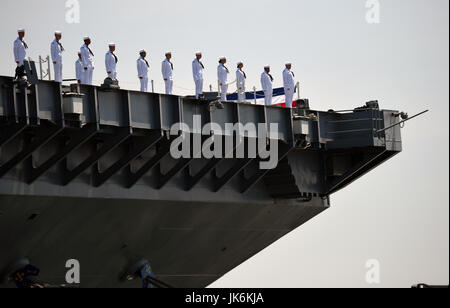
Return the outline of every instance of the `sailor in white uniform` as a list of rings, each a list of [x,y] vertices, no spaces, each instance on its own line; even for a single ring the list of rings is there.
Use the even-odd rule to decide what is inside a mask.
[[[108,77],[114,80],[117,78],[117,72],[116,68],[118,61],[118,59],[114,52],[115,52],[116,48],[116,47],[115,43],[109,43],[109,51],[106,53],[105,58],[105,64],[106,70]]]
[[[247,78],[246,74],[243,70],[243,66],[244,66],[243,62],[238,62],[237,67],[236,76],[237,84],[238,98],[238,102],[241,103],[245,102],[245,93],[246,89],[245,88],[246,78]]]
[[[82,84],[91,85],[92,85],[93,81],[93,72],[95,68],[94,59],[94,54],[90,48],[89,45],[91,44],[91,40],[87,35],[84,39],[85,44],[82,46],[80,50],[82,58],[83,66]]]
[[[292,63],[288,62],[287,62],[285,66],[286,66],[285,70],[283,72],[283,78],[286,101],[286,107],[288,108],[292,108],[293,99],[295,91],[295,82],[294,78],[295,78],[294,72],[291,71],[292,65]]]
[[[265,105],[268,106],[272,105],[273,89],[273,80],[274,80],[271,74],[270,73],[270,66],[264,66],[264,71],[261,76],[261,82],[262,88],[264,92],[265,98]]]
[[[145,59],[147,55],[147,54],[145,50],[141,50],[140,52],[140,56],[137,61],[137,65],[138,77],[140,81],[140,91],[143,92],[147,92],[148,90],[148,78],[149,64],[147,60]]]
[[[228,79],[229,69],[224,65],[228,62],[227,61],[226,57],[221,57],[219,61],[218,72],[218,80],[220,88],[221,96],[221,101],[226,101],[227,99],[228,85]]]
[[[197,51],[196,56],[196,57],[193,61],[192,66],[193,72],[193,76],[195,84],[196,91],[195,95],[197,99],[198,99],[201,94],[203,94],[203,81],[204,83],[203,74],[204,66],[202,62],[201,61],[202,57],[202,53]]]
[[[24,40],[25,34],[25,30],[23,29],[18,29],[18,37],[14,42],[13,46],[13,50],[15,61],[17,65],[16,72],[16,77],[19,78],[25,76],[25,72],[24,61],[26,57],[26,49],[28,49],[28,45],[27,44]]]
[[[81,54],[81,52],[78,52],[78,59],[75,63],[75,67],[77,83],[80,84],[81,84],[82,78],[84,71],[82,59]]]
[[[61,31],[55,31],[54,36],[55,34],[55,39],[52,41],[50,49],[51,49],[51,55],[54,67],[55,79],[56,82],[62,83],[63,79],[63,74],[62,53],[64,52],[64,48],[61,43],[62,33]]]
[[[172,54],[171,52],[167,52],[164,57],[166,57],[162,63],[162,74],[165,85],[166,94],[171,95],[173,94],[173,71],[174,67],[172,61],[171,63]]]

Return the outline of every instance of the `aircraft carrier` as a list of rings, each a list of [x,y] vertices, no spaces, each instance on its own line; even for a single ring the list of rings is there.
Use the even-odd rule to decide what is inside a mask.
[[[40,80],[28,86],[15,82],[12,77],[0,77],[0,287],[16,287],[10,278],[12,265],[24,258],[40,270],[39,279],[54,284],[66,284],[67,260],[78,260],[81,267],[80,287],[141,287],[141,281],[123,279],[123,274],[139,260],[148,260],[156,277],[173,287],[201,288],[206,287],[237,266],[330,207],[330,196],[402,151],[400,127],[401,113],[394,110],[380,110],[376,102],[369,102],[364,107],[343,111],[313,111],[306,99],[299,100],[296,109],[224,102],[218,109],[213,98],[197,100],[191,98],[82,85],[63,86],[58,83]],[[278,123],[278,133],[269,137],[278,143],[278,166],[272,170],[260,170],[259,165],[263,158],[173,159],[169,152],[173,137],[168,134],[172,124],[186,122],[190,128],[186,133],[193,138],[196,133],[192,128],[193,115],[201,115],[202,124],[209,123]],[[255,137],[237,131],[246,142]]]

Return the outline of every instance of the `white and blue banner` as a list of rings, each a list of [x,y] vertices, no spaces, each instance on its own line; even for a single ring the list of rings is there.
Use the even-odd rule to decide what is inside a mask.
[[[278,105],[284,107],[286,106],[285,97],[285,92],[284,88],[275,88],[277,89],[273,89],[273,92],[272,105]],[[264,105],[265,103],[265,99],[264,101],[265,96],[263,91],[257,91],[256,94],[256,104],[260,105]],[[254,103],[255,101],[255,92],[246,92],[245,95],[245,101],[250,102]],[[233,101],[237,102],[238,100],[238,93],[234,93],[232,94],[227,95],[227,101]],[[296,93],[297,92],[297,88],[296,87],[295,92]]]

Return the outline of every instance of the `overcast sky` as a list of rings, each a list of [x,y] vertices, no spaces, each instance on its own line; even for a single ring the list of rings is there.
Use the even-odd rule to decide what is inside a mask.
[[[91,35],[97,66],[94,77],[98,85],[105,77],[104,58],[108,42],[115,41],[119,58],[118,75],[122,88],[137,89],[138,84],[135,61],[141,48],[148,50],[151,69],[150,78],[155,80],[156,90],[162,92],[160,65],[165,51],[173,51],[175,94],[193,94],[194,88],[191,73],[191,63],[197,50],[203,51],[206,70],[206,84],[216,84],[217,59],[227,55],[231,68],[240,60],[245,62],[249,87],[260,87],[259,78],[265,64],[272,65],[276,86],[282,86],[281,72],[285,61],[292,61],[294,71],[301,84],[302,96],[309,98],[312,108],[320,110],[353,108],[377,98],[382,108],[406,111],[413,114],[429,108],[430,113],[407,124],[403,132],[404,152],[352,185],[332,196],[332,208],[268,248],[215,283],[213,287],[407,287],[419,282],[449,284],[449,61],[449,0],[380,0],[380,23],[367,23],[366,0],[231,0],[227,1],[199,0],[146,1],[142,0],[80,0],[80,23],[67,23],[65,0],[21,0],[19,10],[17,1],[3,1],[0,13],[0,75],[13,75],[15,66],[12,53],[12,46],[18,26],[28,29],[26,40],[30,47],[29,55],[36,60],[39,55],[48,55],[54,29],[63,31],[64,59],[64,78],[74,78],[74,63],[84,35]],[[366,261],[373,259],[380,261],[381,284],[369,285],[366,281]]]

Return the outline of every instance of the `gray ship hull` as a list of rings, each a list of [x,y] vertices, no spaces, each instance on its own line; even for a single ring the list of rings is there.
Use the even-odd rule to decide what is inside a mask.
[[[26,256],[41,269],[41,279],[55,283],[65,283],[66,260],[75,259],[81,263],[81,287],[140,287],[140,281],[121,282],[118,274],[128,267],[131,261],[145,257],[149,259],[158,277],[165,282],[175,287],[200,288],[208,286],[222,276],[327,208],[327,203],[317,200],[303,204],[290,202],[251,204],[194,202],[140,201],[97,199],[43,197],[29,198],[17,196],[0,196],[0,236],[3,247],[0,262],[5,265],[22,256]],[[32,213],[39,214],[33,220]]]
[[[66,260],[77,259],[81,266],[81,287],[140,287],[140,281],[124,281],[120,278],[127,268],[140,259],[149,260],[158,278],[175,287],[205,287],[329,207],[330,196],[402,151],[398,112],[379,109],[377,105],[369,104],[366,108],[344,112],[323,112],[310,110],[306,103],[296,110],[247,104],[223,103],[223,109],[213,108],[211,100],[196,100],[175,96],[75,85],[68,89],[57,83],[40,81],[29,87],[14,83],[11,77],[0,77],[0,279],[0,287],[14,287],[6,280],[11,262],[26,257],[41,270],[40,279],[60,284],[65,282]],[[189,136],[195,138],[192,119],[201,115],[202,122],[254,124],[278,123],[278,133],[269,138],[278,145],[278,164],[274,170],[264,170],[258,167],[265,159],[259,156],[253,158],[173,159],[168,150],[172,140],[168,133],[172,125],[181,122],[187,123]],[[82,96],[82,105],[78,114],[73,114],[73,102]],[[237,130],[247,146],[253,137]]]

